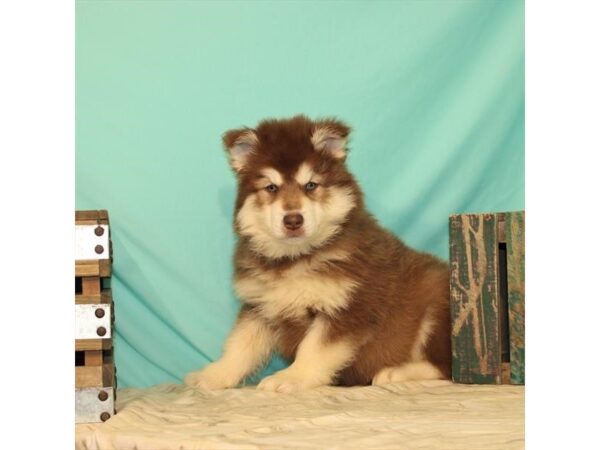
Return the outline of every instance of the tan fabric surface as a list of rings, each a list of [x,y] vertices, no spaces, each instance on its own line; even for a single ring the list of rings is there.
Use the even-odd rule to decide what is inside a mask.
[[[165,384],[146,389],[120,389],[117,401],[118,414],[103,424],[81,424],[76,426],[76,449],[139,449],[148,450],[171,449],[270,449],[293,448],[338,449],[496,449],[507,450],[524,448],[524,388],[520,386],[459,385],[444,381],[398,383],[382,386],[346,388],[325,387],[295,394],[278,394],[256,390],[252,387],[211,392],[196,391],[181,385]]]

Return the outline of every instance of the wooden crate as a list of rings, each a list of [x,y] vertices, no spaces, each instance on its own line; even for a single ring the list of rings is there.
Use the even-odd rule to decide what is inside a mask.
[[[454,382],[485,384],[524,384],[525,379],[524,344],[524,322],[525,308],[524,285],[524,211],[516,212],[450,215],[450,263],[451,267],[450,284],[453,364],[452,374]]]
[[[113,356],[112,333],[114,321],[114,308],[110,283],[112,268],[112,246],[108,213],[104,210],[99,211],[77,211],[75,215],[76,241],[75,266],[75,315],[76,319],[75,348],[75,369],[76,423],[105,421],[115,413],[114,406],[116,391],[116,370]]]

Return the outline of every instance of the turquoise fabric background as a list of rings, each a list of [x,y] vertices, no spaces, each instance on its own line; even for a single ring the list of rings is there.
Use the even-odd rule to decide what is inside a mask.
[[[76,3],[76,209],[109,209],[114,251],[113,294],[116,306],[116,358],[120,388],[181,380],[185,373],[218,358],[239,306],[231,287],[231,258],[235,239],[231,229],[235,182],[221,147],[220,134],[230,128],[255,125],[260,119],[305,113],[313,117],[335,115],[353,126],[349,164],[363,187],[370,210],[410,245],[447,259],[447,217],[449,213],[524,209],[524,9],[522,1],[455,1],[318,2],[80,1]],[[276,359],[269,371],[282,364]]]

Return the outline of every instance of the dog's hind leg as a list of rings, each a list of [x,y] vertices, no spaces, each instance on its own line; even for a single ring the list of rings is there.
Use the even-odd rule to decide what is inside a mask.
[[[429,362],[425,361],[407,363],[400,366],[382,368],[373,378],[372,383],[374,385],[379,385],[396,382],[416,380],[426,380],[445,379],[442,373],[439,369]]]

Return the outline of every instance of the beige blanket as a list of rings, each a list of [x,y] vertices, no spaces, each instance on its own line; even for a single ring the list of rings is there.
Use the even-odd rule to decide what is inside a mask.
[[[149,450],[172,449],[306,449],[496,449],[507,450],[524,448],[524,388],[519,386],[459,385],[444,381],[428,381],[353,388],[326,387],[295,394],[281,394],[259,391],[251,387],[211,392],[196,391],[181,385],[164,384],[147,389],[122,389],[118,391],[117,414],[105,423],[76,425],[76,449],[138,449]]]

